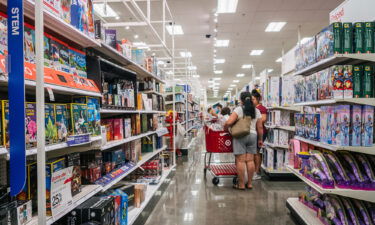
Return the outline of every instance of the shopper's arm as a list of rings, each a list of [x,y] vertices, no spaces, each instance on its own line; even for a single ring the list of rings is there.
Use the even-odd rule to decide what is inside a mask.
[[[265,124],[267,120],[267,114],[261,114],[262,118],[261,117],[262,124]]]
[[[228,120],[225,122],[224,127],[225,130],[229,130],[227,129],[234,124],[237,120],[238,116],[236,112],[233,112],[230,116]]]
[[[263,146],[263,124],[262,119],[258,119],[256,125],[257,132],[258,142],[258,146]]]

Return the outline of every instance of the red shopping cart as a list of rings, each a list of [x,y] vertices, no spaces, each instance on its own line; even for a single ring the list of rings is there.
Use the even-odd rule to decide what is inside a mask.
[[[204,169],[204,178],[206,179],[207,170],[211,173],[213,177],[212,182],[214,185],[218,185],[220,181],[220,178],[233,178],[233,183],[236,184],[237,182],[237,176],[236,167],[234,162],[219,162],[211,163],[212,153],[233,153],[232,140],[232,136],[228,132],[220,131],[212,131],[209,127],[205,126],[206,153],[204,159],[205,164]],[[208,156],[208,161],[206,160]]]

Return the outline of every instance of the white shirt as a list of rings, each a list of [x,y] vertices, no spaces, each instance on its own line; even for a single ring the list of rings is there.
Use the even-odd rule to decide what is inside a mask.
[[[250,128],[250,132],[256,134],[257,134],[256,128],[256,124],[258,119],[261,119],[261,115],[260,111],[256,108],[255,107],[256,114],[256,118],[252,119]],[[243,110],[241,106],[234,108],[234,112],[238,115],[238,118],[243,118]]]

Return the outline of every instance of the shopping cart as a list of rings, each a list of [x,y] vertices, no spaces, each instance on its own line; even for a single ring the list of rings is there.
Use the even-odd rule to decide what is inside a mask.
[[[231,162],[227,162],[211,163],[212,153],[233,153],[232,140],[232,136],[228,132],[220,131],[214,131],[209,128],[210,127],[204,126],[205,133],[206,147],[206,151],[204,159],[205,164],[204,169],[204,178],[206,179],[207,170],[211,173],[213,177],[212,182],[214,185],[218,185],[220,181],[220,178],[233,178],[233,183],[236,184],[237,182],[237,175],[235,163]],[[208,161],[206,160],[208,156]]]

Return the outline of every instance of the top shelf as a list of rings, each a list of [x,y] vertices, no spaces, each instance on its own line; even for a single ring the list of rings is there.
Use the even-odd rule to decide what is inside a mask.
[[[374,53],[368,54],[364,53],[362,54],[336,54],[329,58],[320,61],[299,71],[295,71],[295,75],[302,75],[306,76],[322,70],[331,66],[339,64],[348,64],[353,65],[366,62],[375,62],[375,55]]]
[[[301,111],[301,107],[295,106],[276,106],[274,107],[267,107],[268,110],[279,110],[294,111],[299,112]]]
[[[320,106],[324,105],[341,104],[351,104],[368,105],[375,106],[375,98],[349,98],[347,99],[331,99],[321,100],[310,102],[295,103],[294,106]]]

